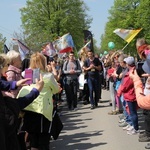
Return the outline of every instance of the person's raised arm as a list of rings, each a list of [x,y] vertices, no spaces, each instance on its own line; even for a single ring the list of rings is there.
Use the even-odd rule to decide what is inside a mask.
[[[33,102],[34,99],[36,99],[43,88],[44,84],[44,83],[41,73],[40,76],[40,80],[37,80],[36,78],[36,83],[34,88],[30,91],[31,92],[23,97],[19,97],[17,101],[19,105],[20,109],[22,109],[29,105],[29,104]]]
[[[150,95],[144,95],[143,88],[144,90],[143,85],[143,84],[141,80],[136,71],[137,70],[131,70],[130,73],[130,78],[133,80],[134,84],[135,91],[136,95],[136,99],[139,107],[145,109],[150,109]]]

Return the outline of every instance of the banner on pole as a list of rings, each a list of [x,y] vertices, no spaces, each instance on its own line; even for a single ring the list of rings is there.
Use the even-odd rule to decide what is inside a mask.
[[[72,51],[73,51],[74,45],[74,43],[72,37],[69,33],[68,33],[64,35],[55,41],[54,42],[54,46],[56,50],[60,53],[66,53]]]
[[[140,29],[133,30],[125,29],[117,29],[113,31],[113,32],[123,39],[128,43],[130,43],[135,36],[142,30],[142,28]]]
[[[11,39],[17,41],[20,54],[21,58],[21,60],[24,60],[27,54],[29,54],[30,50],[28,47],[19,40],[17,39]]]

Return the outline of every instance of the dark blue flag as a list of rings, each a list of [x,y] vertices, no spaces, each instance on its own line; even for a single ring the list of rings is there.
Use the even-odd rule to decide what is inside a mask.
[[[86,45],[89,41],[91,41],[90,44],[90,48],[89,46],[90,50],[94,51],[93,42],[93,37],[92,33],[88,30],[83,30],[84,36],[84,40]]]

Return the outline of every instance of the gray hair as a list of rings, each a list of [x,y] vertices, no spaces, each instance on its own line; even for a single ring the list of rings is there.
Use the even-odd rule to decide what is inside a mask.
[[[7,57],[8,56],[10,60],[10,64],[12,64],[15,59],[20,56],[20,53],[15,51],[16,50],[11,50],[7,53]]]

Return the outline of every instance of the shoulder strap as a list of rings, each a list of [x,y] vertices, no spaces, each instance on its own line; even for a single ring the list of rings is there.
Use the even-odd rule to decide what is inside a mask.
[[[67,70],[67,66],[69,61],[67,59],[67,62],[65,64],[65,70]]]
[[[78,60],[75,60],[77,68],[78,71],[79,64],[77,63],[79,63]]]
[[[67,60],[66,64],[65,65],[65,70],[67,70],[67,66],[69,61]],[[77,64],[77,70],[79,65],[78,63],[78,60],[75,60],[76,66]]]
[[[18,74],[16,71],[12,70],[7,70],[6,73],[10,71],[11,71],[16,74]]]
[[[21,73],[17,73],[16,71],[12,70],[8,70],[4,73],[10,72],[8,71],[11,71],[15,74],[20,74],[21,76],[22,80],[23,79],[25,78],[21,75]]]
[[[88,57],[86,60],[87,65],[89,66],[90,65],[90,61]]]

